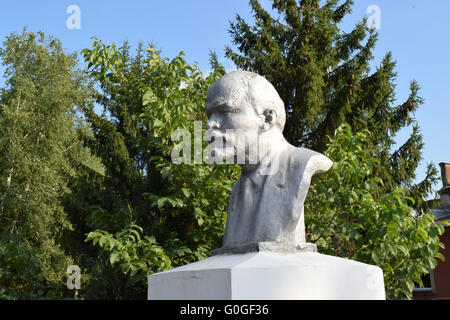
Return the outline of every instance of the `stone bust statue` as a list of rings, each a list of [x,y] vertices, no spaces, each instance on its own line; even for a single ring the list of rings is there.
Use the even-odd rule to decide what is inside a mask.
[[[315,173],[327,171],[332,165],[332,161],[323,155],[308,149],[295,147],[287,142],[282,133],[286,119],[284,104],[274,87],[263,77],[254,73],[238,70],[226,74],[215,82],[208,91],[206,109],[208,118],[207,127],[207,135],[215,137],[209,143],[217,142],[219,137],[226,143],[225,147],[216,147],[211,149],[215,156],[230,159],[241,166],[242,170],[240,178],[233,187],[229,204],[226,227],[222,247],[213,251],[213,254],[234,253],[266,250],[292,252],[300,250],[315,251],[315,245],[306,244],[303,207],[310,184],[311,178]]]

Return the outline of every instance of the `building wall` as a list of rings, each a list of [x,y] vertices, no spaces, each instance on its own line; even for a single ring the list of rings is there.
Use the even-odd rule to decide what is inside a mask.
[[[436,268],[433,272],[434,280],[434,291],[418,291],[413,293],[414,298],[415,300],[444,299],[450,299],[450,227],[446,227],[444,234],[441,237],[440,241],[445,245],[445,249],[440,248],[440,251],[446,259],[445,261],[437,260],[438,264]]]

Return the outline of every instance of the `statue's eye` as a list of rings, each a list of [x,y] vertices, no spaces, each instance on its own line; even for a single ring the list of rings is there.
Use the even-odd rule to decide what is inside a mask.
[[[226,109],[228,110],[224,110],[223,113],[226,114],[236,113],[236,109]]]

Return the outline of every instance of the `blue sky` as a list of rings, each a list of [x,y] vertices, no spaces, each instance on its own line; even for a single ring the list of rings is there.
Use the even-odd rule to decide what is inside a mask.
[[[87,1],[83,0],[47,0],[35,1],[15,0],[2,3],[0,14],[0,37],[2,41],[6,35],[13,31],[21,31],[24,26],[28,26],[29,31],[41,30],[60,39],[67,51],[80,51],[91,44],[91,37],[96,36],[105,43],[115,42],[121,44],[126,38],[133,47],[139,41],[148,42],[155,41],[163,56],[171,58],[183,51],[188,62],[192,63],[196,62],[203,71],[209,70],[208,53],[210,49],[215,50],[227,70],[234,69],[234,65],[223,57],[224,46],[232,43],[228,32],[229,20],[233,20],[237,12],[246,20],[251,21],[251,13],[247,0],[167,0],[163,1],[149,0],[108,1],[104,0]],[[368,7],[374,4],[380,8],[381,21],[373,66],[377,66],[387,51],[391,51],[397,63],[396,96],[399,104],[407,98],[410,80],[416,79],[422,88],[420,95],[425,99],[425,103],[416,114],[425,141],[424,159],[417,172],[418,181],[424,177],[426,163],[433,161],[436,165],[440,162],[450,162],[450,135],[448,130],[450,123],[450,58],[448,54],[450,47],[450,1],[446,0],[356,0],[352,14],[347,16],[341,27],[348,32],[365,15]],[[66,21],[70,15],[66,11],[70,5],[77,5],[81,10],[81,29],[70,30],[66,26]],[[410,129],[405,129],[397,137],[399,144],[405,140]],[[262,0],[261,3],[268,8],[270,0]],[[434,189],[442,188],[439,183]]]

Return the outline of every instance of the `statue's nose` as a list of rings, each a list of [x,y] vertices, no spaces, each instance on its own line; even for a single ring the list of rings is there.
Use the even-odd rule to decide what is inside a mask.
[[[220,126],[218,121],[213,119],[211,119],[207,122],[206,127],[206,129],[209,130],[216,129],[220,129]]]

